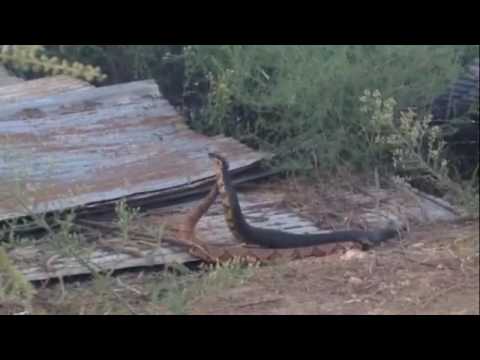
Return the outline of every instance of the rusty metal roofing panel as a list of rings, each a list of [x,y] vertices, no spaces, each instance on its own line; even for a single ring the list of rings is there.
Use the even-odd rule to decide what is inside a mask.
[[[213,177],[211,162],[206,155],[207,151],[214,150],[224,154],[230,159],[232,170],[240,170],[258,162],[265,155],[254,151],[232,139],[223,137],[208,138],[190,130],[171,105],[163,99],[154,81],[141,81],[125,84],[65,93],[6,104],[0,107],[0,221],[30,213],[38,213],[106,202],[132,196],[144,197],[154,193],[169,193],[198,185]]]
[[[94,88],[88,83],[80,80],[65,76],[56,76],[50,77],[26,81],[19,79],[11,84],[5,84],[5,86],[0,87],[0,106],[10,103],[21,101],[29,100],[37,98],[55,95],[74,90],[89,89]]]
[[[164,111],[170,111],[171,114],[176,114],[166,101],[161,98],[156,82],[152,81],[141,81],[111,86],[95,88],[87,88],[71,89],[70,91],[34,98],[22,98],[12,103],[2,104],[0,111],[0,121],[17,120],[24,118],[40,118],[49,119],[53,117],[69,114],[80,116],[85,116],[84,112],[105,109],[109,110],[113,117],[117,108],[126,105],[138,104],[144,102],[143,106],[151,106],[147,101],[158,103],[163,106]]]

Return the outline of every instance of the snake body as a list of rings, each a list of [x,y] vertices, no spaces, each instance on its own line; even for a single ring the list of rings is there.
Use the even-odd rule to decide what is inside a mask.
[[[220,194],[225,216],[226,223],[236,240],[243,243],[252,244],[267,248],[281,249],[314,246],[331,243],[348,242],[356,242],[361,244],[365,250],[397,235],[397,230],[393,228],[388,228],[372,231],[362,231],[358,230],[342,231],[338,231],[326,234],[298,234],[290,233],[278,230],[255,227],[249,224],[243,216],[236,192],[233,186],[229,172],[229,165],[227,160],[223,157],[214,153],[209,153],[209,157],[214,161],[217,187]]]

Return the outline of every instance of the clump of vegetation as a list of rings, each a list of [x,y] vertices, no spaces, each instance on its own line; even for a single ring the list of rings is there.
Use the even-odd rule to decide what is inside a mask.
[[[188,108],[192,126],[207,133],[226,133],[250,144],[274,152],[282,167],[295,170],[308,170],[312,168],[334,169],[341,165],[348,165],[363,170],[371,167],[369,136],[370,131],[357,131],[367,125],[360,122],[364,119],[359,109],[358,100],[365,88],[379,88],[385,96],[395,98],[400,109],[415,107],[420,114],[428,113],[429,105],[434,97],[444,91],[448,83],[457,76],[461,68],[460,54],[466,49],[452,46],[374,46],[345,45],[339,46],[233,45],[213,46],[191,46],[185,49],[187,88],[202,106]]]
[[[54,75],[65,74],[77,78],[84,79],[88,81],[100,81],[104,80],[106,76],[102,74],[99,67],[94,67],[90,65],[84,65],[78,62],[74,62],[70,63],[64,59],[63,60],[55,56],[50,57],[45,54],[45,48],[40,45],[14,45],[10,46],[3,46],[0,52],[0,61],[19,71],[24,72],[40,73]]]
[[[173,104],[178,105],[182,104],[184,76],[184,66],[182,56],[184,45],[45,45],[45,51],[50,56],[57,56],[72,62],[76,61],[82,63],[91,64],[100,68],[107,78],[102,81],[102,85],[107,85],[153,78],[159,85],[162,91]]]
[[[448,194],[452,199],[456,203],[472,214],[478,216],[478,182],[475,177],[468,181],[463,181],[454,177],[452,169],[447,158],[446,145],[439,126],[431,126],[432,118],[429,113],[421,117],[411,108],[399,112],[397,117],[395,111],[396,101],[392,98],[384,98],[379,90],[372,91],[366,90],[360,100],[362,104],[360,111],[368,117],[364,124],[368,124],[364,130],[370,146],[370,159],[378,159],[378,163],[392,163],[394,171],[407,181],[411,181],[420,177],[425,179],[433,186],[437,187],[442,194]]]
[[[234,259],[221,263],[203,266],[199,272],[193,272],[183,265],[175,264],[166,268],[160,280],[151,288],[151,298],[154,303],[160,304],[164,304],[171,313],[176,314],[184,314],[188,313],[189,305],[206,295],[210,296],[214,296],[220,292],[236,286],[241,285],[253,275],[255,268],[259,266],[255,264],[246,264],[238,259]]]
[[[117,223],[121,233],[121,237],[124,242],[128,242],[131,228],[133,221],[138,218],[140,210],[137,208],[129,208],[127,204],[125,198],[120,201],[116,203],[115,210],[118,219]]]
[[[28,306],[35,294],[35,290],[28,280],[24,276],[13,264],[9,258],[5,249],[0,245],[0,301],[18,301]]]

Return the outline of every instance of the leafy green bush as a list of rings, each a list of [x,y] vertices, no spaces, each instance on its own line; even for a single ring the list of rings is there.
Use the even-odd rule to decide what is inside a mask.
[[[290,168],[307,169],[312,167],[333,168],[345,162],[361,168],[370,167],[369,148],[371,144],[367,141],[365,129],[368,120],[360,111],[361,104],[358,100],[365,88],[378,89],[387,97],[396,98],[400,109],[415,107],[419,113],[427,111],[432,98],[444,90],[449,82],[458,74],[461,67],[461,54],[465,53],[465,47],[418,45],[313,45],[198,45],[185,48],[186,73],[190,92],[197,95],[201,106],[190,109],[191,124],[196,128],[213,134],[222,132],[281,155],[282,164]]]
[[[362,105],[360,111],[367,116],[366,129],[375,131],[365,132],[365,138],[367,138],[372,150],[368,158],[372,161],[378,160],[373,166],[379,166],[383,163],[391,164],[399,176],[395,177],[396,181],[404,184],[421,183],[428,184],[427,192],[437,192],[441,196],[445,196],[464,209],[468,215],[478,216],[479,211],[478,200],[478,178],[473,177],[469,180],[465,181],[457,177],[450,167],[446,149],[446,143],[442,137],[440,126],[432,124],[432,117],[430,113],[420,117],[410,108],[405,111],[401,111],[395,116],[396,101],[392,98],[385,99],[378,90],[372,91],[367,89],[360,98]]]

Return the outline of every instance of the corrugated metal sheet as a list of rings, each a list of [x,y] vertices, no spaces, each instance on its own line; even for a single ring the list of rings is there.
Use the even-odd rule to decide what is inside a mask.
[[[84,89],[91,89],[92,87],[89,83],[76,79],[65,76],[53,76],[24,82],[21,78],[7,86],[0,87],[0,106],[9,103],[34,99],[37,98],[59,94],[69,91]]]
[[[210,138],[191,131],[169,103],[163,99],[154,81],[142,81],[125,84],[98,88],[85,89],[81,84],[73,85],[73,89],[51,96],[30,96],[27,90],[19,90],[17,99],[0,106],[0,220],[26,215],[30,212],[37,213],[60,210],[78,206],[95,205],[125,197],[140,198],[188,190],[211,180],[213,176],[211,163],[206,155],[208,151],[215,150],[227,156],[234,171],[242,170],[258,162],[265,155],[254,151],[232,139],[223,137]],[[25,82],[27,88],[32,83]]]
[[[296,233],[316,233],[323,232],[310,221],[300,217],[291,210],[282,205],[282,196],[255,191],[248,194],[238,194],[245,216],[253,225],[268,228],[279,229]],[[137,246],[138,252],[144,255],[136,257],[125,253],[98,249],[88,256],[89,265],[103,269],[122,269],[158,265],[175,262],[179,263],[199,260],[186,253],[182,248],[161,243],[156,249],[143,248],[133,237],[128,243],[133,246]],[[43,249],[38,243],[36,247],[19,247],[9,253],[10,258],[14,261],[19,270],[31,281],[74,275],[89,274],[91,270],[79,263],[77,259],[60,256],[50,265],[50,272],[46,268],[45,263],[51,258],[57,254],[47,247]],[[224,220],[223,212],[219,199],[210,210],[201,219],[197,228],[197,236],[210,244],[227,245],[237,244]],[[197,205],[196,201],[190,203],[171,206],[159,209],[157,213],[150,213],[148,218],[143,220],[147,224],[162,224],[172,216],[183,214],[192,207]]]

